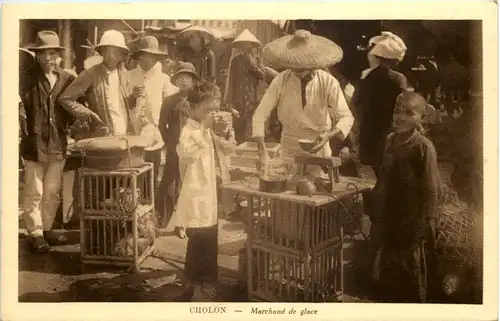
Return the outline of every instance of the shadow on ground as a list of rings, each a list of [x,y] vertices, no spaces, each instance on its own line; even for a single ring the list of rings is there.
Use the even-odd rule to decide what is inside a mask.
[[[142,272],[138,274],[124,274],[111,278],[99,277],[82,280],[78,280],[69,285],[68,290],[54,293],[34,292],[22,294],[19,298],[19,302],[136,302],[176,302],[187,301],[183,296],[183,290],[178,281],[178,277],[182,275],[182,270],[176,270]],[[221,290],[221,297],[219,298],[221,302],[246,302],[246,296],[240,284],[221,276],[220,288]],[[225,271],[222,267],[221,274],[223,275]]]

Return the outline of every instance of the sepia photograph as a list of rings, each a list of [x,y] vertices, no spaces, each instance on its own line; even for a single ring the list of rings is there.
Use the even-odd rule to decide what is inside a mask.
[[[386,303],[427,304],[480,307],[485,303],[485,240],[485,175],[485,166],[483,134],[485,115],[485,25],[482,19],[386,19],[383,15],[354,19],[304,17],[278,20],[252,19],[206,19],[155,19],[137,12],[133,19],[105,19],[89,14],[86,19],[54,16],[18,19],[18,90],[17,99],[18,109],[18,146],[18,181],[7,187],[18,192],[17,303],[159,303],[190,303],[189,314],[224,314],[230,307],[221,303],[252,303],[235,312],[265,316],[291,314],[303,317],[317,317],[318,303]],[[266,303],[301,303],[300,308],[292,305],[262,305]]]

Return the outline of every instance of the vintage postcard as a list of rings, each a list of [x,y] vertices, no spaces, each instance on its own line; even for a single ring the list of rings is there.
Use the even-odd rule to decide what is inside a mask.
[[[337,1],[329,3],[303,2],[223,2],[44,4],[4,5],[2,15],[2,257],[1,320],[144,320],[249,319],[354,320],[493,320],[498,318],[498,169],[498,63],[497,3],[493,1]]]

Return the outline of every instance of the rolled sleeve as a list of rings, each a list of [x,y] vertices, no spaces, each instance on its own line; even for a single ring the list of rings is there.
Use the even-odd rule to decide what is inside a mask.
[[[59,99],[59,104],[73,116],[79,119],[87,119],[91,115],[91,111],[86,107],[77,101],[79,98],[83,97],[92,84],[92,76],[89,69],[81,73],[67,88],[61,95]]]
[[[342,91],[339,83],[333,76],[329,76],[327,83],[328,101],[328,105],[332,114],[337,122],[335,128],[341,131],[344,137],[347,137],[352,127],[354,122],[354,118],[349,108],[346,100]]]
[[[272,111],[276,108],[279,101],[280,89],[282,87],[283,79],[283,73],[273,79],[262,99],[253,116],[252,123],[252,135],[254,138],[261,137],[265,137],[265,124],[270,116]]]

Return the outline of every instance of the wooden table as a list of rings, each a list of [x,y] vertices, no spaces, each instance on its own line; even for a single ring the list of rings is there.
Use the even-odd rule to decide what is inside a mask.
[[[342,178],[331,195],[315,195],[311,197],[298,195],[292,190],[276,194],[260,192],[257,187],[241,182],[234,182],[220,186],[222,189],[235,193],[246,200],[248,204],[246,214],[248,226],[248,238],[246,246],[246,255],[247,259],[246,276],[248,295],[251,300],[274,302],[327,302],[342,301],[343,289],[342,249],[343,245],[343,233],[340,218],[342,200],[353,197],[371,189],[370,185],[363,184],[359,179]]]

